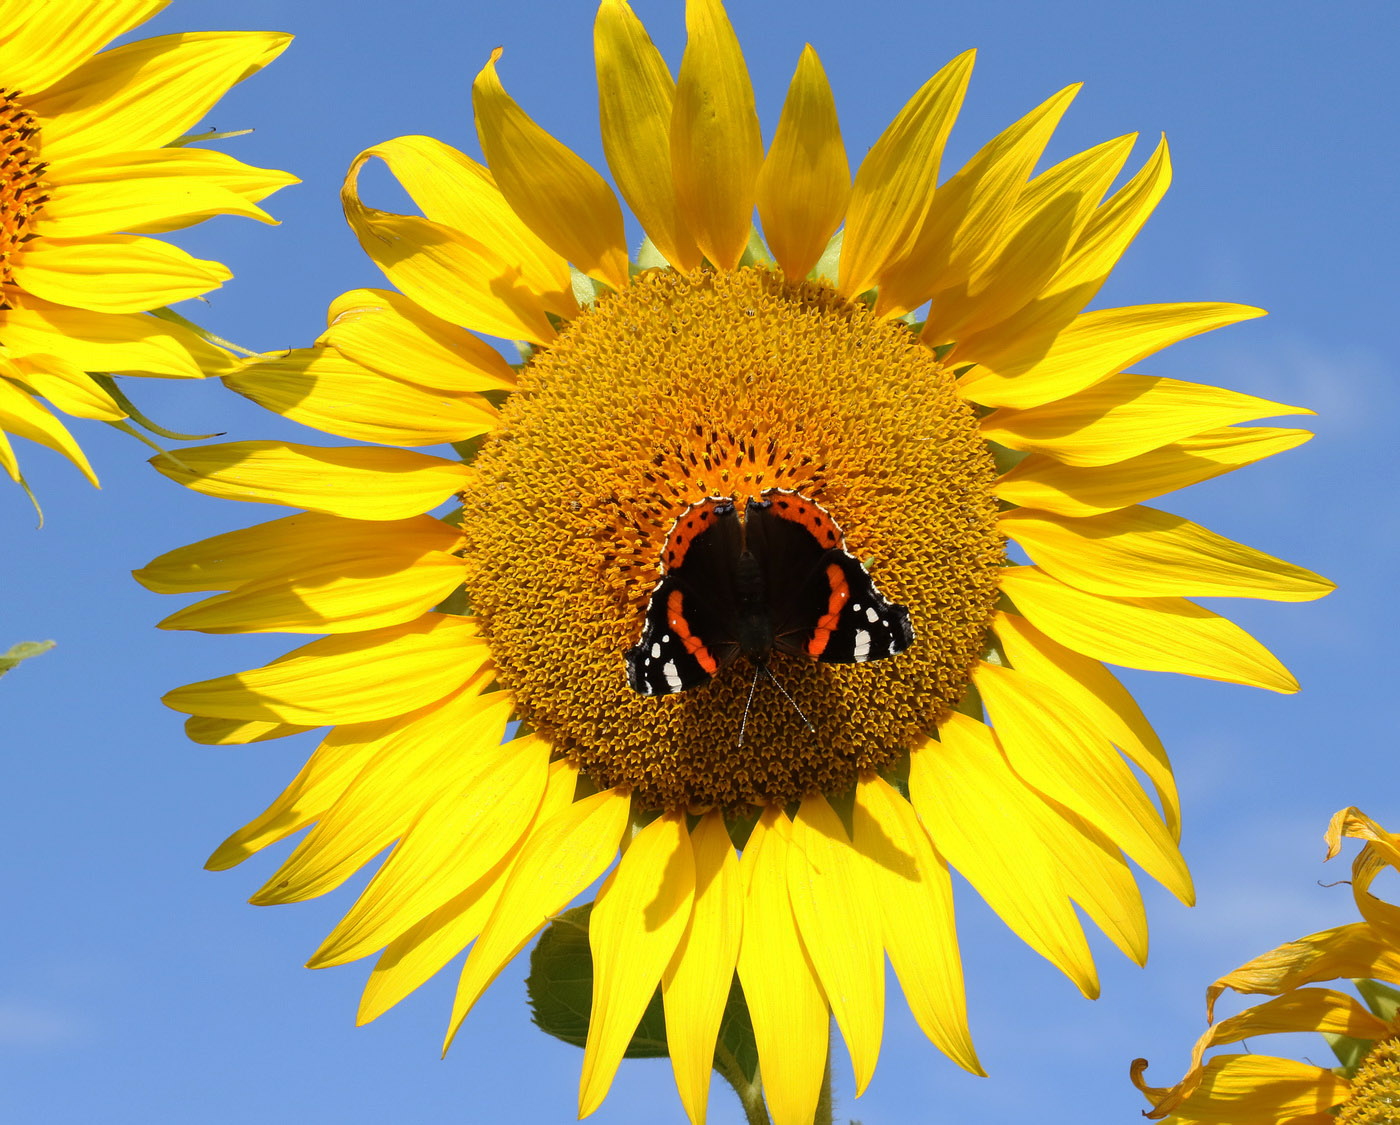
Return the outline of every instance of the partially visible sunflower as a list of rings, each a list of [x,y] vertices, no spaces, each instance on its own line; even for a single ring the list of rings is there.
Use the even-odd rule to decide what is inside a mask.
[[[322,447],[259,441],[203,447],[155,463],[168,476],[206,494],[307,510],[164,554],[137,577],[160,592],[226,591],[174,613],[163,628],[327,634],[265,667],[177,689],[166,697],[196,741],[226,745],[332,728],[289,789],[209,859],[222,869],[297,831],[315,825],[253,901],[291,903],[330,891],[389,845],[395,849],[310,964],[337,965],[380,951],[359,1015],[373,1020],[469,946],[447,1040],[498,973],[554,915],[611,868],[588,927],[595,970],[579,1112],[600,1104],[646,1003],[660,987],[670,1056],[686,1113],[702,1121],[717,1030],[736,969],[752,1020],[767,1103],[780,1125],[813,1122],[834,1013],[864,1090],[881,1047],[886,953],[928,1037],[965,1068],[981,1073],[968,1033],[948,867],[957,867],[1017,933],[1093,997],[1099,987],[1076,904],[1134,961],[1146,958],[1146,918],[1127,858],[1190,903],[1175,786],[1162,744],[1103,661],[1296,691],[1294,678],[1257,642],[1186,595],[1315,599],[1329,582],[1140,502],[1301,443],[1306,432],[1233,424],[1303,410],[1220,389],[1121,371],[1164,345],[1260,312],[1224,303],[1082,310],[1168,186],[1165,146],[1115,192],[1131,136],[1033,171],[1076,87],[1048,98],[939,185],[939,160],[971,71],[971,53],[953,60],[916,93],[850,176],[830,90],[814,50],[804,50],[770,148],[764,153],[744,59],[718,0],[691,0],[677,80],[622,0],[603,0],[595,27],[603,144],[615,180],[649,237],[630,263],[620,205],[601,175],[534,123],[501,87],[494,54],[474,82],[475,125],[490,168],[427,136],[398,137],[361,154],[342,189],[346,214],[364,249],[399,290],[354,290],[337,300],[318,346],[252,363],[226,382],[269,410],[365,445]],[[872,664],[773,659],[789,700],[735,668],[694,691],[644,698],[623,676],[676,517],[711,496],[749,498],[777,487],[826,508],[887,596],[909,608],[917,638],[907,652]],[[424,213],[399,216],[360,202],[358,171],[373,158],[385,161]],[[473,332],[527,342],[517,368]],[[455,443],[462,461],[382,446]],[[1011,566],[1008,537],[1036,561]]]
[[[60,452],[96,484],[97,479],[81,448],[50,408],[73,416],[117,423],[129,416],[124,396],[93,374],[193,378],[232,371],[232,356],[182,323],[150,315],[153,310],[206,293],[233,276],[223,264],[202,260],[148,234],[172,231],[223,213],[274,222],[256,203],[297,179],[286,172],[251,167],[224,154],[178,143],[228,89],[275,59],[291,39],[285,34],[254,32],[178,33],[100,50],[165,7],[166,0],[0,0],[0,466],[13,480],[24,483],[8,434],[23,437]]]
[[[1208,1030],[1198,1039],[1187,1074],[1172,1088],[1148,1087],[1142,1079],[1148,1061],[1135,1060],[1130,1077],[1152,1105],[1146,1117],[1182,1125],[1394,1125],[1400,1118],[1400,993],[1375,981],[1400,984],[1400,907],[1371,895],[1369,885],[1387,867],[1400,871],[1400,839],[1352,806],[1335,814],[1326,833],[1329,860],[1338,853],[1343,835],[1366,841],[1352,864],[1352,891],[1363,920],[1303,937],[1255,958],[1213,983],[1207,991]],[[1205,1059],[1206,1050],[1260,1035],[1289,1032],[1324,1033],[1343,1065],[1329,1068],[1292,1059],[1252,1054],[1224,1054]],[[1214,1003],[1225,990],[1276,997],[1215,1024]],[[1312,988],[1303,986],[1351,977],[1367,1004],[1336,988]]]

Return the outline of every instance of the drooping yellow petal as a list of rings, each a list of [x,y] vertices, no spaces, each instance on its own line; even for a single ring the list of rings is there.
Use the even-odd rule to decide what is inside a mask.
[[[34,95],[55,83],[117,37],[144,22],[165,7],[169,0],[114,0],[94,5],[88,0],[47,0],[43,3],[6,6],[4,27],[0,29],[0,70],[8,87]]]
[[[1179,1105],[1181,1119],[1196,1125],[1272,1125],[1281,1121],[1290,1125],[1314,1119],[1303,1115],[1319,1114],[1321,1121],[1332,1120],[1324,1111],[1345,1101],[1350,1085],[1348,1080],[1324,1068],[1290,1059],[1248,1054],[1231,1054],[1212,1057],[1200,1074],[1197,1089]],[[1155,1120],[1167,1114],[1155,1110],[1145,1116]],[[1137,1082],[1143,1068],[1134,1064],[1134,1078]]]
[[[1062,644],[1096,660],[1147,670],[1166,671],[1256,686],[1282,693],[1298,691],[1296,679],[1260,644],[1229,620],[1181,598],[1110,598],[1081,591],[1065,585],[1034,566],[1004,569],[1000,579],[1002,590],[1034,626]]]
[[[986,726],[966,716],[953,712],[940,724],[940,740],[915,748],[911,754],[910,796],[936,848],[974,887],[1000,917],[1022,940],[1056,966],[1090,999],[1098,995],[1098,981],[1084,933],[1059,879],[1058,859],[1035,829],[1046,817],[1037,814],[1038,799],[1010,769]]]
[[[75,465],[94,486],[98,485],[97,477],[81,448],[62,423],[41,404],[26,392],[5,378],[0,378],[0,429],[35,442],[59,453]]]
[[[434,508],[462,488],[470,477],[470,469],[461,463],[404,450],[366,447],[318,447],[268,441],[251,441],[180,449],[178,454],[160,454],[150,463],[165,476],[202,494],[243,501],[278,504],[363,520],[400,520]]]
[[[59,356],[85,371],[190,379],[225,374],[234,369],[235,357],[205,341],[194,331],[147,314],[112,314],[65,307],[26,296],[22,307],[0,310],[0,337],[14,355],[33,353]]]
[[[1024,510],[1003,513],[1000,528],[1023,547],[1043,570],[1071,586],[1094,593],[1121,597],[1174,595],[1248,597],[1284,601],[1305,601],[1320,598],[1336,586],[1313,572],[1235,542],[1183,518],[1149,507],[1135,506],[1095,516],[1076,518]]]
[[[692,1123],[704,1125],[717,1036],[731,986],[741,938],[744,899],[735,852],[721,813],[714,809],[705,815],[690,833],[694,864],[695,890],[690,919],[661,981],[669,1053],[680,1099]]]
[[[930,1040],[956,1062],[974,1074],[983,1074],[970,1037],[948,866],[935,850],[909,802],[878,775],[861,780],[856,787],[852,843],[865,862],[861,877],[869,882],[869,894],[879,914],[883,941],[913,1015]]]
[[[263,667],[177,688],[162,698],[175,711],[219,717],[283,722],[308,726],[366,722],[403,714],[442,698],[468,681],[490,660],[488,645],[478,636],[475,620],[443,614],[427,614],[415,621],[365,632],[337,635],[308,644]]]
[[[936,191],[929,215],[906,254],[882,273],[876,309],[882,315],[897,316],[917,308],[933,294],[966,290],[989,267],[1001,245],[1000,235],[1027,178],[1066,109],[1080,88],[1077,84],[1060,91],[993,139]]]
[[[224,379],[225,386],[277,414],[336,436],[391,445],[422,446],[465,440],[492,430],[497,420],[497,410],[477,394],[448,394],[366,368],[330,347],[297,349],[256,359]]]
[[[676,87],[667,65],[625,0],[602,0],[593,27],[603,149],[620,192],[661,255],[676,268],[685,272],[700,267],[701,253],[678,206],[671,166],[671,124]]]
[[[800,940],[789,898],[788,873],[792,846],[789,821],[779,808],[766,808],[742,853],[740,869],[745,887],[743,930],[737,967],[754,1030],[766,1103],[775,1125],[809,1125],[814,1118],[827,1057],[830,1014],[817,977]]]
[[[593,960],[592,1004],[579,1091],[579,1118],[589,1116],[603,1101],[627,1046],[673,955],[689,921],[696,888],[693,852],[683,814],[666,814],[647,824],[631,841],[616,872],[600,895],[590,918],[589,939]]]
[[[197,744],[216,746],[241,745],[276,739],[310,731],[315,728],[294,725],[258,721],[232,720],[201,716],[191,716],[184,724],[185,736]]]
[[[546,789],[551,744],[531,734],[497,747],[486,740],[496,729],[468,716],[466,721],[472,723],[470,747],[455,739],[453,768],[463,764],[466,772],[433,779],[436,790],[354,905],[323,943],[308,964],[314,968],[346,963],[378,950],[491,873],[496,866],[514,852],[538,810]]]
[[[396,838],[408,831],[424,806],[438,796],[455,794],[472,782],[498,753],[502,735],[513,710],[513,700],[504,692],[481,693],[470,689],[458,693],[401,727],[388,739],[274,874],[249,900],[258,906],[303,901],[335,888]],[[403,929],[419,919],[404,919]]]
[[[508,883],[463,968],[444,1045],[444,1053],[471,1008],[503,968],[557,912],[604,872],[615,856],[630,813],[630,795],[614,788],[577,801],[568,810],[535,827],[522,847]]]
[[[385,374],[410,379],[416,385],[456,395],[493,390],[515,390],[516,377],[502,355],[480,338],[427,312],[403,295],[391,291],[361,289],[345,293],[332,302],[328,316],[329,326],[317,342],[333,347],[351,360]]]
[[[805,797],[793,822],[787,877],[790,903],[802,943],[844,1037],[853,1062],[857,1097],[864,1091],[874,1073],[881,1043],[884,1008],[884,965],[879,907],[864,879],[864,868],[837,814],[819,793]]]
[[[789,279],[800,280],[814,267],[843,218],[851,191],[850,172],[833,98],[824,70],[813,47],[806,45],[791,82],[774,138],[758,176],[757,204],[765,239],[777,262]]]
[[[350,166],[340,192],[344,213],[363,250],[402,293],[434,315],[471,330],[508,339],[523,339],[537,344],[549,341],[555,335],[546,315],[548,305],[516,261],[475,238],[448,225],[415,216],[400,215],[364,206],[358,195],[358,174],[372,152],[362,152]]]
[[[162,147],[194,126],[231,86],[254,73],[276,58],[292,40],[290,35],[268,32],[191,32],[142,40],[99,53],[36,96],[25,98],[26,108],[42,121],[44,158],[51,163],[82,156]]]
[[[170,243],[135,235],[112,234],[78,239],[40,238],[25,247],[16,280],[28,292],[42,300],[103,313],[133,313],[154,309],[207,293],[232,277],[232,272],[218,262],[197,259]]]
[[[489,169],[457,150],[432,137],[413,135],[382,142],[364,151],[362,158],[376,157],[382,160],[428,219],[484,245],[513,271],[530,291],[536,294],[545,310],[568,319],[577,314],[567,259],[545,242],[510,205]]]
[[[1034,333],[1010,341],[997,355],[976,357],[977,365],[958,382],[960,395],[979,404],[1022,410],[1039,407],[1053,420],[1059,406],[1044,406],[1099,384],[1112,375],[1181,340],[1265,314],[1258,308],[1225,303],[1177,303],[1094,310],[1077,316],[1047,343]],[[1218,412],[1224,401],[1244,400],[1265,406],[1277,405],[1214,387],[1200,387],[1197,392],[1205,398],[1180,404],[1186,408],[1214,407]],[[1296,408],[1282,407],[1276,411],[1238,414],[1227,409],[1223,420],[1205,420],[1193,430],[1175,434],[1168,441],[1207,429],[1272,413],[1308,413]],[[1100,409],[1132,402],[1133,395],[1100,405]],[[1159,379],[1156,384],[1186,388],[1194,385]],[[1060,434],[1079,428],[1066,424],[1051,432]],[[1090,403],[1086,399],[1083,421],[1088,421]],[[1132,449],[1127,456],[1144,451],[1148,446]],[[1071,400],[1070,409],[1081,400]]]
[[[1213,386],[1121,373],[1063,399],[1027,410],[997,410],[981,422],[984,438],[1017,450],[1042,452],[1068,464],[1087,466],[1111,464],[1202,432],[1263,417],[1290,414],[1311,414],[1312,410],[1282,404]]]
[[[1314,436],[1310,431],[1263,427],[1225,428],[1208,431],[1107,467],[1072,467],[1041,454],[1031,454],[998,479],[992,488],[998,497],[1010,503],[1069,516],[1089,516],[1126,507],[1225,473],[1303,444]]]
[[[21,481],[17,458],[14,453],[12,445],[4,431],[3,422],[0,422],[0,467],[15,481]]]
[[[848,209],[841,255],[839,290],[852,297],[880,283],[885,268],[909,251],[930,210],[943,149],[959,110],[971,73],[976,52],[968,50],[948,63],[912,97],[868,152],[857,172]]]
[[[670,157],[679,211],[704,256],[720,270],[736,269],[748,243],[763,148],[751,85],[740,46],[720,0],[686,0],[687,42],[676,87],[670,130]]]
[[[1046,685],[1065,698],[1147,775],[1157,791],[1165,822],[1174,839],[1180,840],[1180,807],[1175,779],[1164,747],[1129,692],[1103,665],[1052,641],[1021,616],[1000,611],[994,620],[993,629],[1013,667],[1021,674]]]
[[[514,212],[548,245],[587,274],[620,290],[628,282],[628,257],[621,210],[610,187],[588,163],[537,125],[503,89],[495,68],[503,50],[497,47],[473,83],[472,104],[478,137],[494,178]]]
[[[973,682],[981,693],[993,727],[1013,770],[1030,785],[1094,825],[1188,906],[1194,901],[1190,875],[1172,835],[1113,746],[1074,705],[1048,685],[1009,668],[982,662],[973,670]]]
[[[519,850],[499,861],[488,873],[387,945],[366,983],[356,1021],[362,1026],[388,1010],[442,968],[480,934],[509,878]],[[550,766],[546,791],[531,824],[541,824],[564,812],[572,802],[578,777],[578,770],[562,758]]]
[[[464,580],[464,560],[451,554],[433,551],[416,555],[362,559],[350,563],[313,561],[291,573],[248,584],[188,606],[160,621],[157,628],[194,630],[209,633],[350,633],[399,624],[418,617],[443,601]]]

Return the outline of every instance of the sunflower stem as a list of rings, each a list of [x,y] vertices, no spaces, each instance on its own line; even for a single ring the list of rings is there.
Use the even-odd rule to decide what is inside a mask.
[[[744,1111],[747,1125],[772,1125],[763,1100],[761,1074],[756,1072],[752,1083],[748,1080],[740,1063],[721,1042],[716,1048],[714,1069],[734,1090]]]
[[[830,1042],[828,1040],[828,1049],[826,1063],[814,1121],[814,1125],[834,1125],[834,1115]]]

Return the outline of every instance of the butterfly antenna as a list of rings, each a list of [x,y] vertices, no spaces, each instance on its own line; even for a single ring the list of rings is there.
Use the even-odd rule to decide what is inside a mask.
[[[742,747],[744,743],[746,725],[760,672],[767,666],[761,662],[756,665],[742,720],[738,740],[738,747]]]
[[[815,732],[815,726],[802,711],[796,702],[774,675],[769,668],[766,662],[759,665],[759,669],[767,675],[796,712],[809,731]]]

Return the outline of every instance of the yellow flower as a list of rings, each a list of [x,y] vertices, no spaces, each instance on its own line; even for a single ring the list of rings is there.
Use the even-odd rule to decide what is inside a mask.
[[[1300,938],[1255,958],[1213,983],[1207,991],[1208,1030],[1195,1045],[1191,1067],[1181,1081],[1169,1088],[1148,1087],[1141,1079],[1148,1061],[1137,1059],[1130,1076],[1154,1108],[1145,1116],[1182,1125],[1210,1122],[1231,1125],[1393,1125],[1400,1117],[1400,993],[1371,983],[1370,977],[1400,984],[1400,907],[1371,895],[1369,885],[1386,867],[1400,869],[1400,836],[1392,835],[1353,806],[1336,813],[1327,830],[1328,860],[1337,855],[1343,835],[1367,841],[1352,865],[1352,892],[1364,920]],[[1204,1060],[1206,1050],[1263,1034],[1312,1031],[1328,1034],[1346,1066],[1327,1068],[1291,1059],[1250,1054],[1223,1054]],[[1214,1003],[1225,990],[1276,997],[1214,1024]],[[1302,986],[1355,977],[1368,1005],[1337,989]]]
[[[88,373],[193,378],[232,371],[232,358],[186,326],[150,315],[151,310],[206,293],[232,276],[226,267],[145,235],[180,229],[221,213],[274,222],[256,203],[297,178],[283,172],[251,167],[221,153],[175,144],[228,89],[278,56],[291,37],[261,32],[180,33],[100,49],[163,9],[166,0],[49,0],[11,6],[0,28],[0,468],[23,483],[8,433],[59,451],[96,484],[97,479],[79,445],[48,406],[73,416],[115,422],[128,416],[122,399]]]
[[[814,50],[803,52],[771,147],[764,153],[743,57],[719,0],[691,0],[677,80],[622,0],[603,0],[595,34],[604,149],[618,187],[649,238],[631,265],[620,205],[600,175],[532,121],[501,87],[494,54],[474,84],[474,116],[489,168],[427,136],[400,137],[362,153],[342,189],[349,224],[396,289],[345,293],[317,346],[254,362],[226,382],[270,410],[369,447],[247,442],[184,451],[159,470],[203,493],[306,510],[170,552],[137,574],[160,592],[224,591],[172,614],[165,628],[329,634],[264,667],[181,688],[166,697],[196,741],[225,745],[332,728],[289,789],[210,858],[216,869],[314,824],[254,902],[296,902],[331,890],[392,842],[396,848],[310,964],[337,965],[380,951],[359,1015],[373,1020],[468,947],[447,1040],[492,980],[548,920],[610,869],[588,929],[595,970],[579,1112],[600,1104],[643,1008],[660,986],[676,1083],[689,1118],[702,1121],[717,1027],[736,969],[755,1029],[765,1095],[779,1125],[812,1122],[834,1013],[864,1090],[880,1052],[886,953],[916,1017],[936,1046],[980,1074],[968,1032],[948,870],[956,866],[1018,934],[1093,997],[1099,985],[1075,903],[1134,961],[1147,954],[1144,909],[1125,855],[1189,903],[1175,786],[1162,744],[1103,661],[1294,691],[1294,679],[1259,643],[1188,595],[1310,600],[1331,588],[1326,580],[1139,502],[1299,444],[1306,432],[1233,424],[1299,408],[1122,369],[1176,340],[1259,313],[1216,303],[1082,311],[1168,185],[1166,147],[1110,194],[1133,140],[1124,137],[1032,173],[1074,87],[1039,105],[938,186],[938,161],[970,75],[972,55],[956,58],[913,96],[851,177],[829,89]],[[647,696],[629,688],[623,658],[638,641],[671,529],[680,515],[762,495],[800,495],[811,525],[845,544],[915,628],[908,652],[846,665],[776,654],[773,686],[743,661],[694,690]],[[383,160],[423,212],[399,216],[360,201],[359,168]],[[830,611],[862,655],[861,629],[833,579]],[[524,341],[529,360],[516,369],[473,333]],[[462,462],[385,446],[457,443]],[[1008,537],[1036,561],[1009,565]]]

